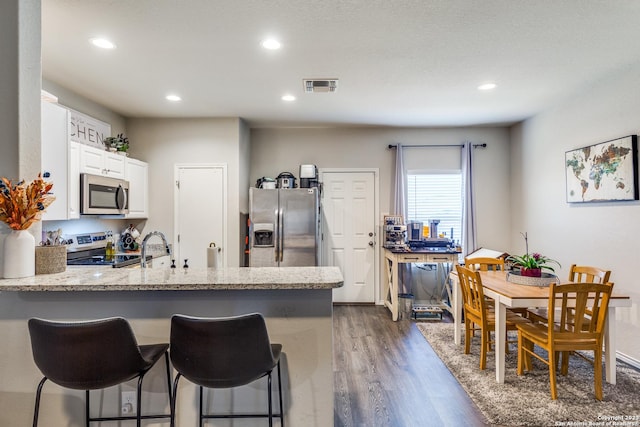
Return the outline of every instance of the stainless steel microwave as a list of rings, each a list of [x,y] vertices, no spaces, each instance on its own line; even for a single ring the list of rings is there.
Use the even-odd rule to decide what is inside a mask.
[[[113,215],[126,214],[129,212],[128,205],[129,182],[121,179],[82,173],[80,176],[80,199],[80,214],[103,215]]]

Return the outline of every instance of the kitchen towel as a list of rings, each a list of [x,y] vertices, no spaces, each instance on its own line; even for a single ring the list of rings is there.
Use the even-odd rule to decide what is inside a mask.
[[[207,268],[214,268],[214,269],[219,267],[219,260],[220,256],[221,248],[215,246],[215,243],[211,243],[207,249]]]

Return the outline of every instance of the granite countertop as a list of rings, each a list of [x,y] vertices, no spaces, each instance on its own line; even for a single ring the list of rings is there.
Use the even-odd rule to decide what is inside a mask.
[[[151,290],[155,291],[170,290],[278,290],[331,289],[343,286],[343,277],[338,267],[243,267],[215,269],[197,268],[126,268],[116,269],[109,267],[68,267],[65,272],[41,275],[17,279],[0,279],[0,291],[140,291]]]

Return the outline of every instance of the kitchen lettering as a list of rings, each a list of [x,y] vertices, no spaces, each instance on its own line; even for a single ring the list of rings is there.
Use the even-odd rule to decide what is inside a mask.
[[[71,111],[69,116],[70,134],[70,139],[73,141],[96,147],[104,148],[104,139],[111,134],[111,127],[109,124],[79,112]]]
[[[75,123],[71,122],[71,138],[77,141],[87,141],[93,143],[102,143],[105,136],[103,133],[99,133],[97,130],[87,126],[83,123]]]

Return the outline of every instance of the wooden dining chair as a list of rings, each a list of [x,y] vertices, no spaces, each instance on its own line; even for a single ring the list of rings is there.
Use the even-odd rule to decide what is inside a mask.
[[[465,267],[475,271],[505,271],[505,263],[504,258],[478,257],[464,258]],[[510,308],[513,313],[516,313],[526,317],[528,312],[526,307]],[[494,303],[493,299],[487,298],[488,307],[493,307]]]
[[[486,369],[486,356],[491,347],[494,342],[491,338],[491,332],[495,330],[495,313],[489,309],[484,294],[480,273],[460,265],[456,266],[463,297],[463,306],[465,326],[465,354],[470,354],[470,344],[472,336],[476,329],[480,331],[481,341],[480,370]],[[516,330],[516,325],[520,323],[528,323],[528,320],[507,310],[507,331],[512,330]]]
[[[594,351],[594,380],[595,396],[597,400],[602,400],[602,352],[604,332],[609,300],[614,283],[599,284],[581,283],[556,284],[552,283],[549,290],[548,311],[549,315],[548,324],[534,323],[518,324],[518,358],[517,373],[522,376],[525,368],[531,368],[531,355],[548,365],[549,369],[551,399],[557,399],[556,372],[559,352],[563,354],[563,364],[569,351]],[[547,351],[547,359],[534,352],[535,345]],[[591,314],[587,317],[588,310]]]
[[[611,274],[611,270],[605,270],[597,267],[589,266],[578,266],[574,264],[570,267],[568,282],[573,283],[596,283],[601,284],[608,283]],[[532,308],[527,311],[526,315],[531,321],[539,323],[547,324],[548,320],[548,312],[547,308]],[[591,314],[588,310],[585,315],[590,316]]]
[[[465,267],[466,267],[472,270],[483,271],[501,271],[505,270],[505,264],[503,258],[477,257],[471,258],[465,258],[464,261]]]

